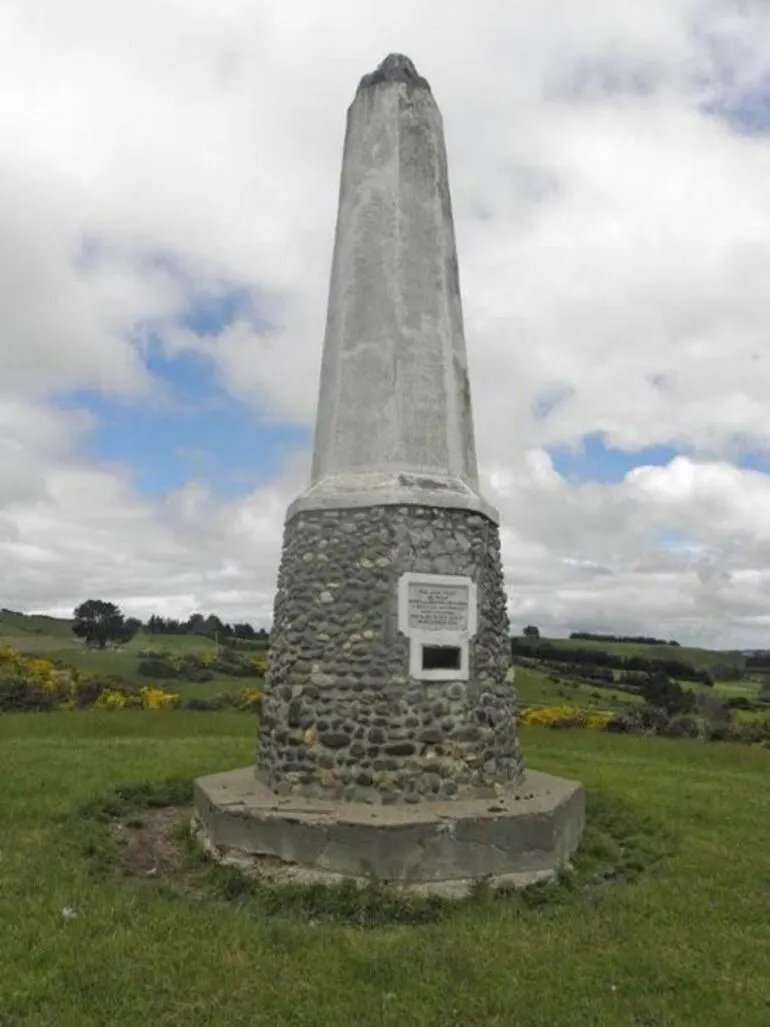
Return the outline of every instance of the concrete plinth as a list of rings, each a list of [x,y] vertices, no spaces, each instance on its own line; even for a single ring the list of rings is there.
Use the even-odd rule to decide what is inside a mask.
[[[199,779],[195,786],[195,809],[204,846],[218,857],[246,865],[257,856],[280,861],[283,871],[277,879],[309,884],[351,880],[361,885],[374,879],[411,892],[458,897],[468,893],[474,882],[486,877],[493,886],[522,887],[553,876],[577,848],[585,821],[585,797],[581,784],[532,771],[526,772],[520,786],[501,791],[496,799],[472,799],[411,805],[382,806],[275,796],[248,767]]]

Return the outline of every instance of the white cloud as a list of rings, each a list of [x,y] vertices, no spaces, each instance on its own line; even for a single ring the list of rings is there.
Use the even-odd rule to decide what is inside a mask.
[[[770,137],[741,135],[701,107],[735,111],[766,88],[770,59],[767,5],[708,0],[591,1],[576,7],[570,0],[512,4],[331,2],[278,5],[267,0],[70,0],[6,0],[0,13],[0,526],[6,606],[60,610],[97,590],[119,599],[132,613],[213,606],[238,617],[268,618],[285,505],[302,484],[302,465],[243,501],[224,502],[198,481],[162,501],[140,497],[126,469],[94,466],[82,453],[88,421],[50,406],[53,393],[84,386],[136,397],[156,388],[144,364],[143,328],[160,327],[170,353],[194,348],[211,354],[225,387],[269,415],[312,425],[323,330],[345,112],[358,79],[392,49],[408,52],[431,82],[445,118],[480,456],[490,499],[501,506],[514,619],[559,629],[600,626],[647,630],[707,641],[763,643],[767,589],[769,479],[734,465],[741,449],[770,445],[768,329],[770,311]],[[628,451],[660,443],[689,447],[693,457],[633,472],[621,484],[572,484],[560,479],[544,449],[598,431]],[[174,322],[195,289],[244,286],[266,331],[246,316],[212,340],[182,332]],[[677,549],[660,540],[674,530],[689,541]],[[551,397],[551,413],[537,417],[538,402]]]

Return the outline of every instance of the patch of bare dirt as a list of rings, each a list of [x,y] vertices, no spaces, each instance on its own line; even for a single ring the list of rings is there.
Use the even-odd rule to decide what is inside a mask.
[[[177,890],[190,892],[188,851],[182,832],[189,827],[193,809],[189,807],[162,807],[136,813],[114,820],[111,825],[112,833],[120,848],[120,862],[116,869],[119,876],[127,876],[159,879]]]

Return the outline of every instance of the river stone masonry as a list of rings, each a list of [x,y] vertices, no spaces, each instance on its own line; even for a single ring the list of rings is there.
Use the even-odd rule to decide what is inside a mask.
[[[506,678],[511,663],[498,527],[482,515],[460,510],[386,506],[363,509],[298,513],[286,526],[261,727],[260,776],[275,793],[378,803],[417,802],[495,793],[500,786],[517,783],[523,768],[516,736],[514,687]],[[478,591],[478,630],[469,643],[470,672],[468,681],[426,681],[409,678],[409,640],[398,631],[397,588],[399,577],[406,572],[463,575],[475,581]]]

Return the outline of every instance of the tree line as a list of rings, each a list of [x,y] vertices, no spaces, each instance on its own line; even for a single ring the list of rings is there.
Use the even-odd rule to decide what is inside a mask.
[[[626,656],[599,650],[595,650],[556,645],[550,641],[529,637],[523,638],[511,638],[512,656],[534,657],[539,660],[576,666],[582,670],[587,667],[594,668],[609,668],[613,670],[644,672],[650,674],[662,673],[672,678],[712,684],[715,679],[741,678],[743,672],[742,668],[727,664],[700,669],[682,660],[670,658],[652,658],[638,655]]]
[[[680,643],[675,640],[665,640],[647,636],[630,636],[594,633],[585,631],[575,631],[570,634],[569,638],[576,640],[586,640],[607,643],[627,643],[649,645],[663,645],[679,647]],[[540,630],[536,625],[528,625],[523,630],[523,636],[527,638],[534,638],[539,639],[541,635]]]
[[[143,628],[150,634],[194,634],[209,637],[231,637],[249,640],[268,639],[268,633],[264,628],[256,629],[249,623],[235,623],[231,624],[224,622],[215,614],[204,615],[200,613],[194,613],[186,620],[167,618],[152,614]]]
[[[127,644],[141,629],[152,635],[173,634],[192,634],[207,637],[224,642],[230,639],[245,641],[267,641],[269,637],[265,628],[257,630],[249,623],[225,623],[215,614],[194,613],[186,621],[152,614],[146,623],[135,617],[126,618],[117,605],[103,600],[89,599],[82,603],[74,610],[72,632],[89,644],[104,649],[108,643]]]
[[[680,644],[677,640],[665,640],[647,636],[629,636],[609,634],[601,634],[582,631],[577,631],[570,634],[570,639],[615,643],[626,643],[648,645],[666,645],[679,648]]]

